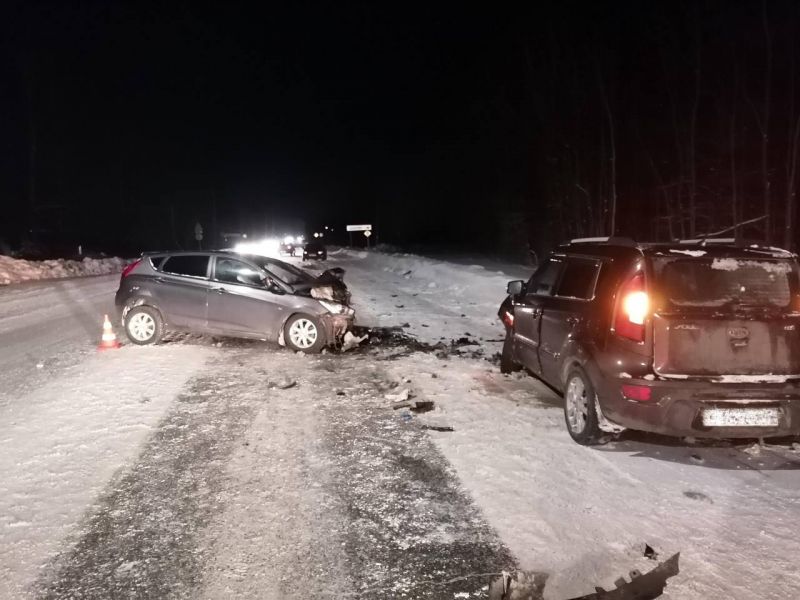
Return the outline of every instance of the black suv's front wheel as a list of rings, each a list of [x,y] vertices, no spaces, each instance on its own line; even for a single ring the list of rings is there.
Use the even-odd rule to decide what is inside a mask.
[[[507,327],[506,335],[500,359],[500,372],[506,374],[521,370],[521,366],[515,362],[513,348],[513,330]]]
[[[564,400],[565,420],[569,434],[577,443],[588,446],[597,444],[602,436],[596,406],[596,395],[592,384],[588,377],[582,369],[575,367],[568,375],[564,393]]]

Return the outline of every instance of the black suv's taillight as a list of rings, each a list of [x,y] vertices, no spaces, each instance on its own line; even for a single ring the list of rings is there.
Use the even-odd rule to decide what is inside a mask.
[[[624,338],[639,342],[643,342],[645,338],[645,323],[649,308],[649,298],[645,290],[645,280],[643,272],[639,271],[624,283],[620,287],[616,312],[614,320],[614,329],[616,334]]]

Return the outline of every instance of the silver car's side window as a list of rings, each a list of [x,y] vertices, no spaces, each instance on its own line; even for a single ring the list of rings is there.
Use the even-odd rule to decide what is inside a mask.
[[[263,287],[262,278],[262,274],[246,263],[230,258],[219,257],[216,259],[215,274],[215,280],[226,283],[239,284]]]

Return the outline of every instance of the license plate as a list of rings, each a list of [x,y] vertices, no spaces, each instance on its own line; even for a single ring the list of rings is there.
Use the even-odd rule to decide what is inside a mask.
[[[711,408],[702,410],[702,425],[710,427],[745,427],[749,426],[756,427],[778,427],[780,420],[780,409],[776,407],[769,407],[765,408]]]

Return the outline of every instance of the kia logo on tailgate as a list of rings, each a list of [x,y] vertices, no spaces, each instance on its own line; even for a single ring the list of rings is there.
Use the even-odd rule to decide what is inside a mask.
[[[729,337],[736,339],[743,339],[749,337],[749,332],[747,328],[743,327],[732,327],[728,329],[728,333]]]

